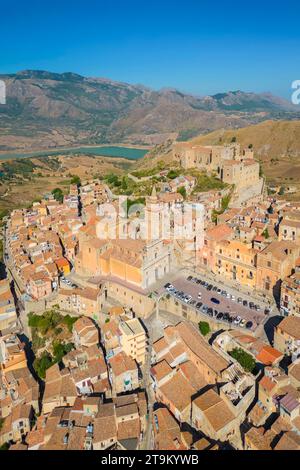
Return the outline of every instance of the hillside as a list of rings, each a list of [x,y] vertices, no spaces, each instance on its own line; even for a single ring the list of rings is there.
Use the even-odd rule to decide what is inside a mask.
[[[259,159],[267,161],[275,158],[290,157],[300,158],[300,121],[266,121],[255,125],[239,129],[227,130],[220,130],[192,139],[195,144],[202,144],[204,145],[230,143],[234,137],[243,147],[247,147],[252,143],[255,153]]]
[[[286,101],[266,93],[261,94],[247,93],[240,91],[221,93],[212,96],[198,97],[182,93],[174,89],[153,90],[140,85],[133,85],[100,78],[88,78],[72,73],[59,74],[42,71],[25,71],[14,74],[0,75],[0,79],[5,81],[7,92],[7,105],[0,105],[0,151],[26,151],[65,147],[81,144],[123,143],[148,144],[159,144],[169,139],[186,140],[200,134],[223,128],[237,128],[260,122],[266,119],[291,119],[300,118],[299,109]]]
[[[133,166],[133,162],[122,158],[96,157],[89,155],[61,155],[59,156],[54,156],[35,158],[14,159],[0,162],[0,221],[3,214],[15,208],[19,208],[32,205],[33,200],[39,199],[46,193],[51,191],[56,188],[60,188],[64,193],[68,190],[72,177],[76,175],[80,177],[82,181],[86,181],[112,173],[119,175],[126,174]]]
[[[255,153],[255,157],[260,161],[264,175],[269,183],[288,188],[292,187],[294,192],[288,193],[286,191],[285,197],[297,199],[300,195],[300,121],[273,121],[269,120],[255,125],[242,128],[229,130],[221,129],[192,139],[191,142],[200,145],[221,145],[226,143],[230,143],[234,139],[244,147],[252,145]],[[157,146],[135,165],[140,169],[149,169],[163,161],[165,165],[169,165],[172,160],[172,142],[170,141],[162,145]]]

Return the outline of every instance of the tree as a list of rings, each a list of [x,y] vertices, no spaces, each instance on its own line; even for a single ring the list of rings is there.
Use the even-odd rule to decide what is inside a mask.
[[[69,332],[73,332],[72,331],[74,323],[78,320],[78,317],[72,317],[69,315],[65,315],[63,318],[63,323],[67,325]]]
[[[267,239],[269,238],[269,234],[268,229],[267,227],[262,233],[262,234],[266,240]]]
[[[282,188],[281,186],[278,194],[280,195],[284,195],[285,191],[283,185]]]
[[[59,341],[53,341],[52,348],[53,346],[54,362],[57,363],[61,362],[62,358],[72,350],[74,346],[72,343],[69,343],[65,344]]]
[[[7,443],[4,443],[4,444],[0,446],[0,450],[6,451],[9,450],[9,443],[5,442]]]
[[[205,336],[210,333],[210,328],[209,323],[204,321],[200,321],[198,325],[199,327],[199,329],[202,335]]]
[[[81,180],[79,176],[78,175],[74,175],[71,180],[71,184],[74,184],[78,186],[78,187],[81,186]]]
[[[248,149],[252,149],[253,148],[253,144],[251,142],[248,147]]]
[[[187,195],[186,190],[184,186],[182,186],[177,189],[177,193],[181,194],[185,200]]]
[[[180,173],[179,170],[176,170],[172,169],[168,172],[167,177],[170,179],[174,179],[178,177]]]
[[[235,143],[237,140],[236,136],[233,136],[231,140],[231,143]]]
[[[263,169],[261,164],[259,164],[259,177],[262,177],[263,175]]]
[[[241,366],[243,367],[246,372],[251,372],[254,370],[255,366],[255,360],[251,355],[240,348],[234,348],[230,353],[229,351],[230,356],[231,356],[238,361]]]
[[[41,379],[45,379],[46,375],[46,370],[51,367],[54,363],[51,355],[46,351],[44,351],[42,355],[34,360],[33,366],[37,374]]]
[[[61,203],[63,202],[64,194],[63,196],[63,192],[60,188],[56,188],[52,191],[52,195],[53,195],[55,200]]]
[[[125,191],[128,189],[128,185],[125,177],[123,177],[122,180],[121,188],[124,192]]]

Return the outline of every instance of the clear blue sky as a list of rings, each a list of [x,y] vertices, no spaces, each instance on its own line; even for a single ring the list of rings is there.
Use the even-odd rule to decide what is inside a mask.
[[[140,83],[157,89],[163,87],[175,87],[184,91],[202,95],[237,89],[256,92],[267,91],[286,97],[291,96],[290,86],[292,81],[300,78],[300,2],[287,0],[283,2],[264,0],[257,1],[229,0],[160,0],[98,0],[70,1],[0,0],[0,73],[10,73],[26,69],[40,69],[58,72],[71,71],[87,76],[99,76],[132,83]]]

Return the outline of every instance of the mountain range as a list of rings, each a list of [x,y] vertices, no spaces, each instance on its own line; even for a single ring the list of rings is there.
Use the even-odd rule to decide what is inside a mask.
[[[201,97],[183,93],[175,89],[166,88],[156,91],[141,85],[133,85],[102,78],[88,78],[72,73],[56,73],[29,70],[12,74],[0,75],[0,80],[5,80],[7,93],[7,105],[0,105],[0,151],[26,151],[74,146],[79,144],[92,145],[108,143],[159,144],[169,139],[185,140],[217,129],[239,128],[271,119],[279,119],[292,120],[300,118],[300,108],[267,92],[259,94],[240,91],[234,91]]]

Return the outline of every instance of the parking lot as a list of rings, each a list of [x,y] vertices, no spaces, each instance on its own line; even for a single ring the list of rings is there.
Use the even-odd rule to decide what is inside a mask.
[[[188,276],[187,278],[182,277],[172,280],[171,286],[166,285],[165,291],[184,304],[194,308],[203,314],[222,322],[229,324],[233,327],[240,327],[250,331],[255,331],[257,327],[267,319],[270,313],[264,306],[260,305],[256,302],[250,302],[238,294],[236,296],[229,293],[225,289],[213,284],[206,282],[204,278]]]

